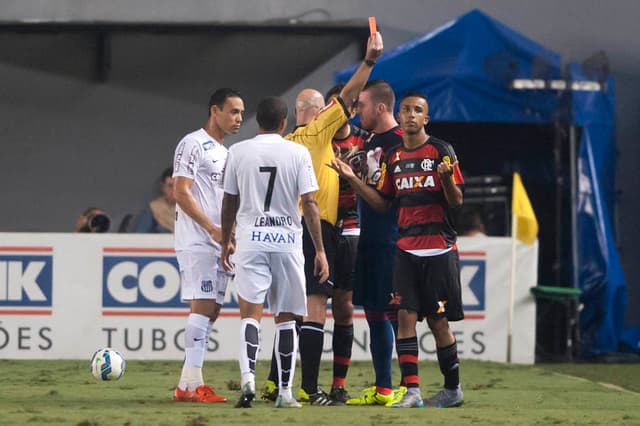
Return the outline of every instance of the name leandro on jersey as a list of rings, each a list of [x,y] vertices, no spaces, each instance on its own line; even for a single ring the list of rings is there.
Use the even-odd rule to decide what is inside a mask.
[[[290,232],[285,233],[270,231],[251,231],[251,241],[281,244],[295,244],[295,234]],[[254,223],[254,227],[281,227],[293,225],[294,221],[291,216],[270,216],[266,215],[256,217]]]
[[[274,227],[285,226],[289,226],[293,225],[293,218],[290,216],[260,216],[255,218],[254,227],[269,227],[276,226]]]

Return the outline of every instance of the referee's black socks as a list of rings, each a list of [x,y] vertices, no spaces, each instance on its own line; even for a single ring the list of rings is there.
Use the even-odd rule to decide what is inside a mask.
[[[318,389],[318,379],[320,362],[323,348],[324,332],[324,328],[323,324],[315,322],[303,322],[301,326],[299,348],[300,346],[302,389],[309,395],[317,393]]]
[[[271,381],[275,383],[277,388],[279,385],[278,370],[277,366],[275,336],[274,338],[274,346],[272,352],[272,357],[271,361],[270,370],[267,380]]]

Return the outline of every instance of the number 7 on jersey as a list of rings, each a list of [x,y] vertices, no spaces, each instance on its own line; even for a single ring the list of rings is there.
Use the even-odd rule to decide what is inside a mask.
[[[264,205],[264,211],[267,212],[270,210],[270,206],[272,197],[274,184],[277,171],[277,167],[273,166],[260,166],[258,170],[262,173],[269,173],[269,177],[268,186],[265,198]]]

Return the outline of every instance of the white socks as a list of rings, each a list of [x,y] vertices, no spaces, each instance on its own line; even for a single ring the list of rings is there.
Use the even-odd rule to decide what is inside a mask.
[[[241,320],[240,333],[239,365],[241,374],[241,387],[244,391],[246,383],[249,383],[249,388],[255,392],[255,370],[256,360],[259,349],[259,337],[260,323],[252,318],[245,318]]]
[[[178,386],[182,389],[193,391],[199,386],[203,385],[202,369],[207,348],[208,338],[212,325],[209,320],[209,317],[203,315],[191,313],[188,318],[187,325],[185,329],[185,359],[180,380]]]
[[[298,342],[296,330],[296,321],[290,321],[276,324],[276,335],[275,344],[276,358],[279,376],[279,393],[284,399],[288,400],[292,399],[291,388],[293,380],[295,368],[295,358],[297,354],[297,346]]]

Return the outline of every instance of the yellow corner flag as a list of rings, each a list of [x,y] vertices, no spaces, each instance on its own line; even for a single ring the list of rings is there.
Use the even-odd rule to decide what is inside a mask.
[[[513,219],[517,221],[515,229],[515,235],[518,240],[528,244],[533,244],[537,238],[539,229],[537,219],[521,179],[519,173],[515,172],[513,176],[512,199],[512,209]]]

